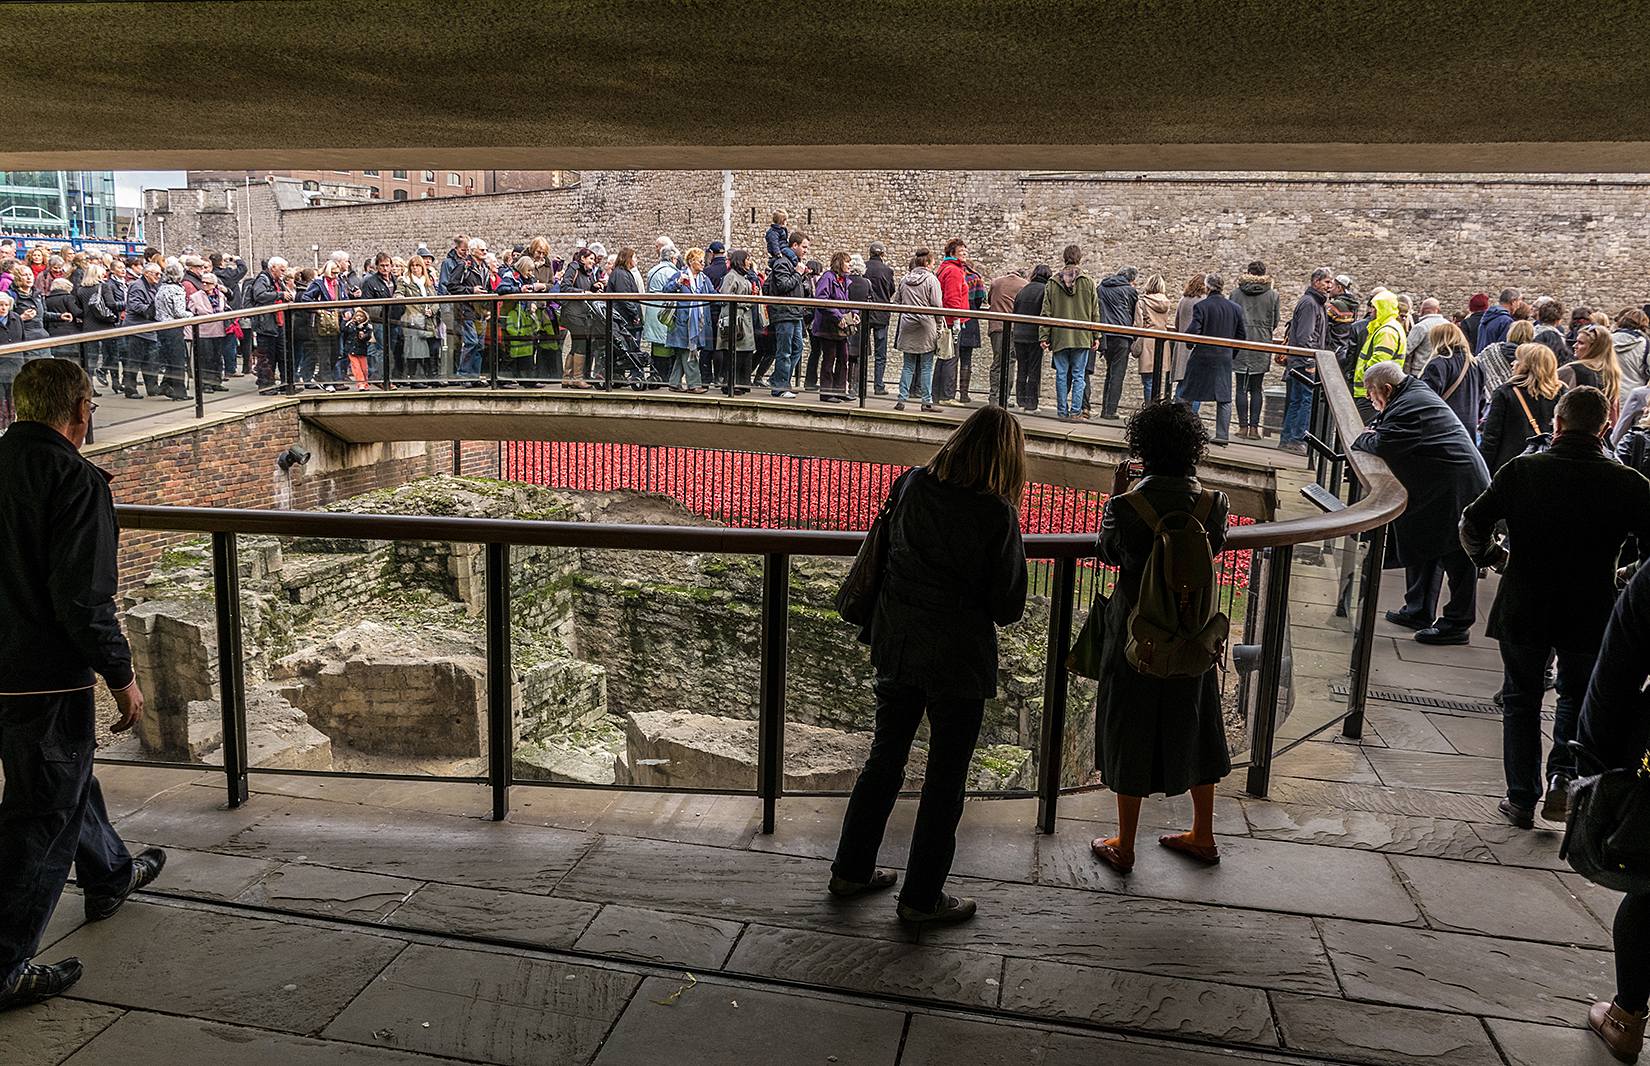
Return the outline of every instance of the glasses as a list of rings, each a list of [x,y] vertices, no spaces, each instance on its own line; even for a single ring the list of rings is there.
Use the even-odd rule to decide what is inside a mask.
[[[90,406],[90,412],[95,413],[99,408],[98,404],[88,398],[86,401]]]

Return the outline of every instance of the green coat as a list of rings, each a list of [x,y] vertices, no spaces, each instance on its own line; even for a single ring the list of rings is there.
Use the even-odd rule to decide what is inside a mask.
[[[1095,282],[1085,274],[1078,272],[1074,279],[1070,278],[1067,268],[1054,274],[1045,286],[1041,313],[1043,317],[1101,323]],[[1090,348],[1100,335],[1096,333],[1065,327],[1053,327],[1045,325],[1039,328],[1039,340],[1048,344],[1052,351],[1075,348]]]

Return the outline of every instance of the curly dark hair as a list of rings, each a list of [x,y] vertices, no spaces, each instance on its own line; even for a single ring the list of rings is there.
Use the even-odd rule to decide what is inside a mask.
[[[1131,455],[1139,456],[1147,466],[1173,469],[1194,466],[1204,458],[1209,440],[1208,432],[1203,422],[1187,403],[1177,402],[1150,403],[1132,415],[1126,427],[1126,435]]]

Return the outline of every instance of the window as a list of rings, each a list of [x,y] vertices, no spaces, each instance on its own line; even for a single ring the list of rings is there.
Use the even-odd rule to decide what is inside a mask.
[[[371,199],[381,199],[381,192],[379,186],[371,186],[369,195]]]
[[[404,170],[392,170],[392,179],[399,180],[407,180],[408,176],[408,171]]]
[[[397,201],[406,201],[409,197],[408,190],[404,189],[398,189],[393,191],[393,199]]]
[[[314,192],[319,191],[320,187],[319,183],[313,180],[307,180],[302,183],[302,187],[304,191]]]
[[[428,184],[435,184],[435,172],[432,170],[425,170],[421,172],[422,177],[421,178],[422,182]]]
[[[347,175],[351,173],[349,170],[334,170],[333,173],[338,174],[343,174]]]
[[[375,177],[379,176],[379,170],[364,170],[362,175],[369,177]]]
[[[462,185],[462,178],[460,174],[455,172],[449,172],[447,175],[447,185],[451,187],[458,187]]]

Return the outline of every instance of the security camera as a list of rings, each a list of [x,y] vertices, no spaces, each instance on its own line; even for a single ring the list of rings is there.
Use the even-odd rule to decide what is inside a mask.
[[[297,465],[301,466],[307,464],[311,457],[311,453],[299,445],[294,444],[286,449],[276,460],[278,468],[283,471],[288,471],[292,466]]]

